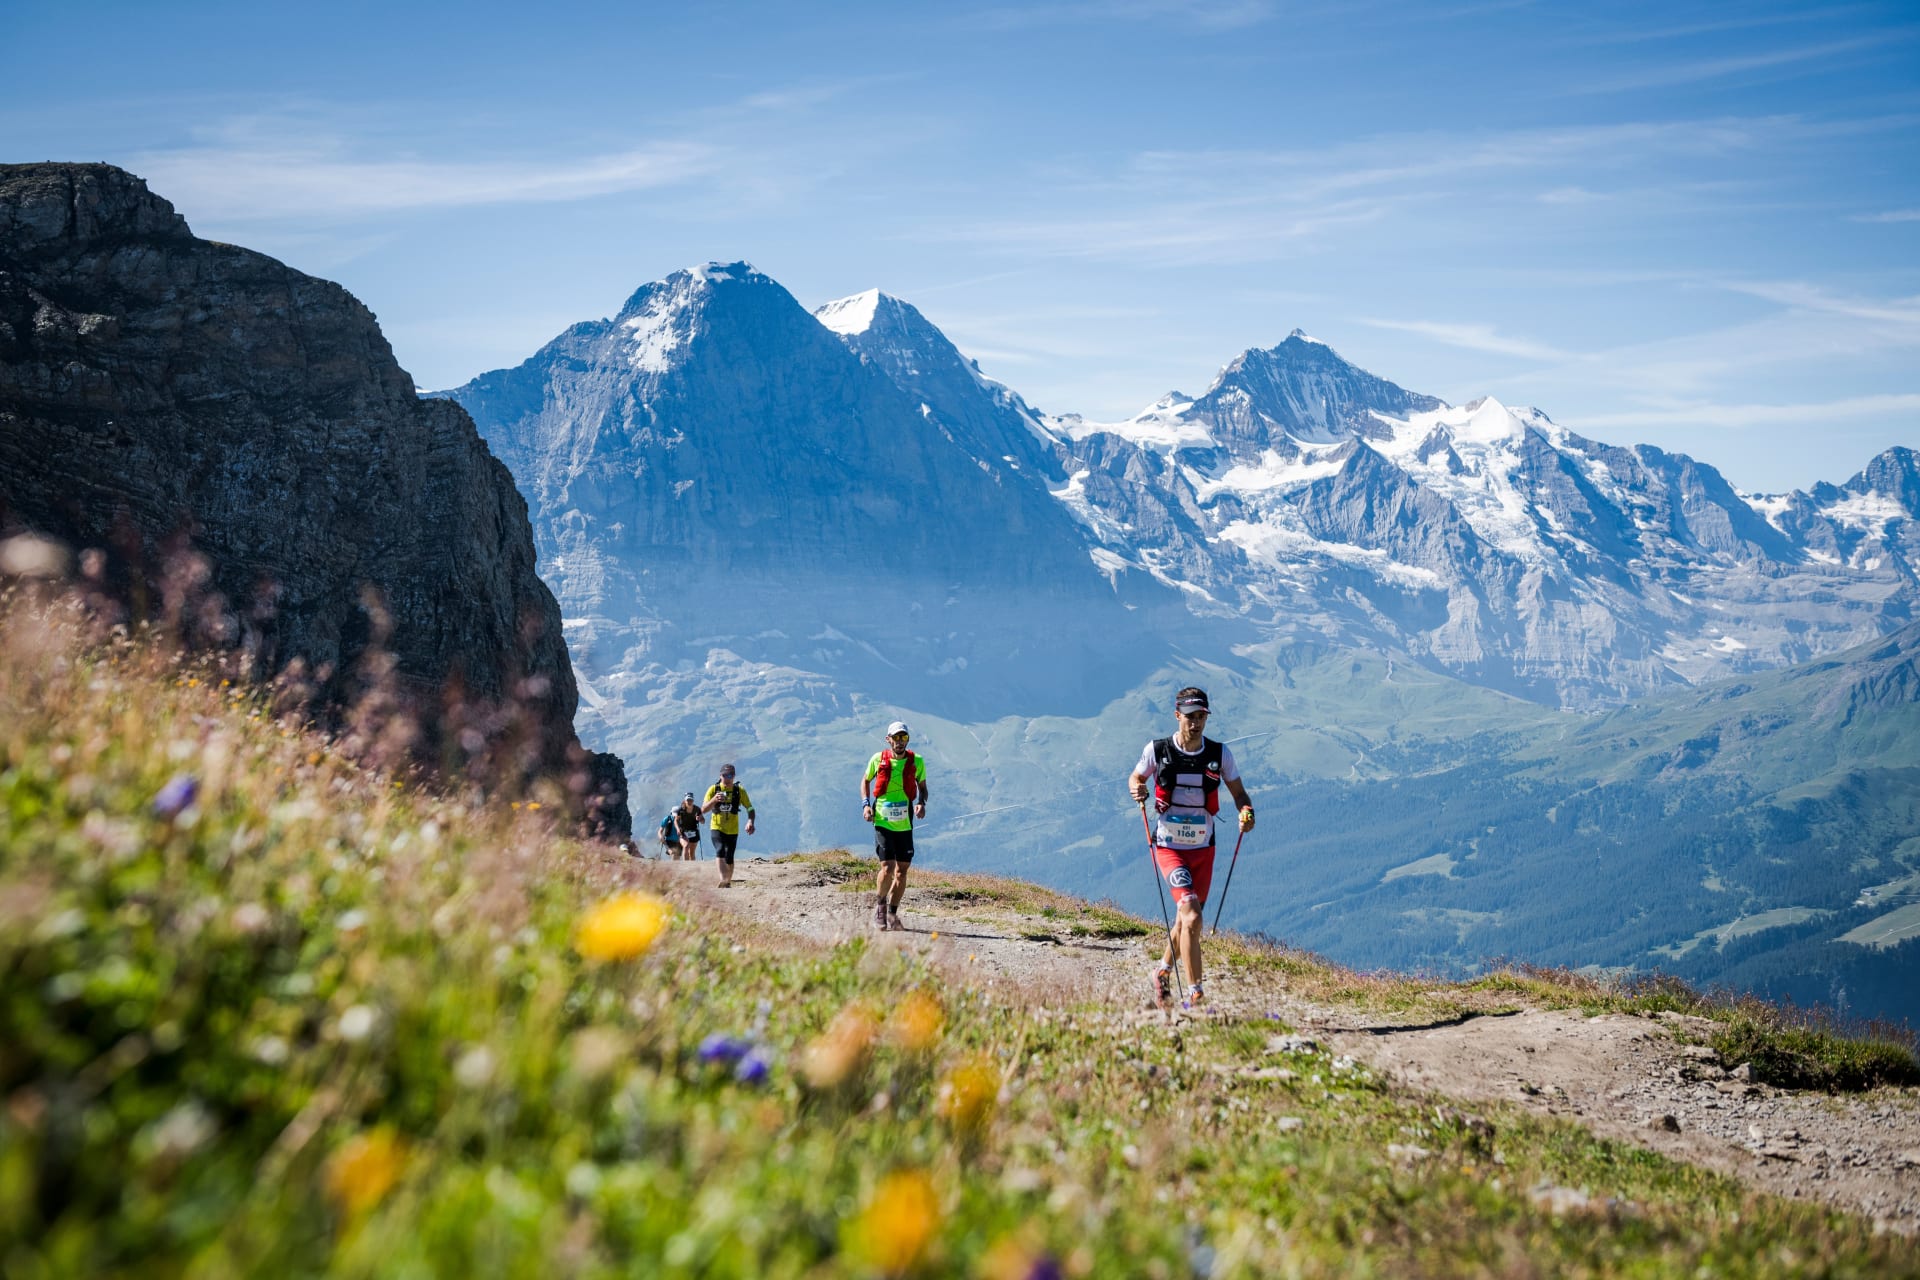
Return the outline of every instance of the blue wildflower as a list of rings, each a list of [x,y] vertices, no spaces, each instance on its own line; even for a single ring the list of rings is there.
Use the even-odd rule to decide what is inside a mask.
[[[157,793],[153,802],[153,811],[157,816],[170,821],[176,818],[193,803],[197,796],[199,783],[195,778],[184,774],[173,776]]]
[[[756,1046],[748,1051],[740,1060],[735,1069],[735,1077],[741,1084],[758,1085],[765,1082],[769,1074],[771,1063],[768,1052],[764,1048]]]
[[[745,1039],[721,1033],[715,1033],[705,1038],[697,1050],[697,1059],[704,1064],[733,1064],[741,1060],[753,1046]]]
[[[1051,1255],[1043,1255],[1034,1261],[1026,1274],[1025,1280],[1062,1280],[1064,1273],[1061,1263]]]

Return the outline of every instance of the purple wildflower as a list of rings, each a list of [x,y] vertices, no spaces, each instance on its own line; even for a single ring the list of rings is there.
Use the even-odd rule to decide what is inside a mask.
[[[1034,1261],[1026,1275],[1025,1280],[1063,1280],[1063,1268],[1059,1260],[1050,1255],[1043,1255]]]
[[[156,816],[170,821],[176,818],[193,803],[197,796],[199,783],[195,778],[180,773],[171,779],[157,792],[153,802],[153,809]]]
[[[740,1060],[735,1069],[735,1077],[741,1084],[758,1085],[764,1083],[768,1076],[771,1064],[769,1055],[764,1048],[756,1046],[747,1052]]]
[[[697,1050],[697,1059],[704,1064],[733,1064],[741,1060],[753,1046],[744,1039],[720,1033],[715,1033],[705,1038]]]

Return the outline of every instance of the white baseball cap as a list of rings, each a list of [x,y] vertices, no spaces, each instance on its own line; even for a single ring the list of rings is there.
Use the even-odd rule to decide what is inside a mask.
[[[910,733],[908,726],[904,721],[893,721],[887,728],[885,736],[890,738],[899,734],[906,734]]]

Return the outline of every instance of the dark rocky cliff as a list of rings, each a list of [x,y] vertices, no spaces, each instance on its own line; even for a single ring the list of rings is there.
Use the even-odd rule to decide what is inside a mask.
[[[298,659],[314,674],[321,705],[338,705],[355,694],[357,668],[386,616],[395,677],[430,735],[440,735],[450,690],[479,705],[520,706],[533,728],[530,764],[623,792],[618,759],[582,754],[571,724],[578,696],[554,598],[537,576],[525,504],[458,404],[420,400],[369,311],[342,288],[242,248],[196,239],[174,209],[129,173],[101,164],[0,165],[0,529],[26,527],[81,547],[109,548],[111,569],[137,597],[156,588],[170,549],[190,546],[208,562],[211,588],[230,606],[212,625],[256,653],[268,673]],[[369,611],[369,587],[385,607]]]

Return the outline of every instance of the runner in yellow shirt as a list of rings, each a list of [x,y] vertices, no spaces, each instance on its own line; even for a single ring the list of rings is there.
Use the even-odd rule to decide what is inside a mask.
[[[720,767],[718,781],[707,790],[701,812],[711,814],[710,827],[720,874],[719,887],[730,887],[733,875],[735,852],[739,835],[739,814],[743,809],[746,814],[746,834],[752,835],[755,829],[753,805],[744,789],[735,782],[735,767],[728,762]]]

